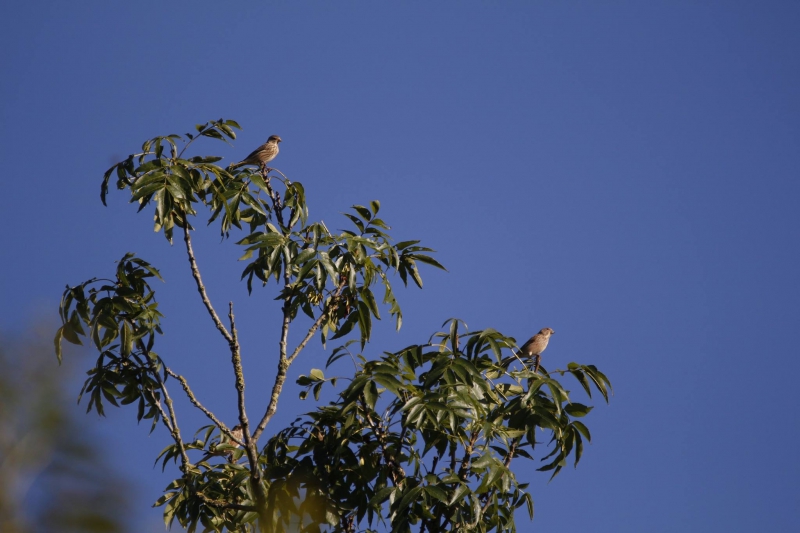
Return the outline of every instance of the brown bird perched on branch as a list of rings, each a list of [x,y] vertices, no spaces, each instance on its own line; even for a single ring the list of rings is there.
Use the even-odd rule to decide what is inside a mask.
[[[546,348],[549,342],[550,337],[555,331],[547,326],[523,344],[519,353],[530,358],[535,356],[534,368],[534,372],[538,372],[540,362],[541,354]]]
[[[229,462],[233,462],[233,450],[219,451],[215,449],[210,451],[204,455],[200,462],[206,461],[212,457],[219,456],[225,456]],[[231,433],[237,441],[243,441],[244,436],[242,426],[238,424],[231,428]],[[220,437],[220,444],[226,444],[239,448],[240,446],[237,442],[229,439],[226,435],[222,434]]]
[[[237,163],[230,165],[228,169],[232,169],[246,165],[256,165],[261,168],[265,167],[267,163],[274,159],[278,155],[279,151],[278,142],[279,144],[282,140],[278,135],[271,135],[266,142],[251,153],[243,160]]]

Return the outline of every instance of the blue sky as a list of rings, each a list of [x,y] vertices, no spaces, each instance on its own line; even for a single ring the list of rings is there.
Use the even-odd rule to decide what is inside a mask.
[[[131,250],[160,267],[168,282],[158,288],[167,330],[159,352],[191,380],[209,405],[233,423],[236,405],[225,351],[195,295],[181,249],[152,234],[150,213],[137,216],[124,195],[112,190],[108,208],[98,201],[102,172],[154,135],[188,132],[194,124],[221,117],[235,119],[244,127],[234,147],[208,142],[201,151],[239,160],[273,133],[284,138],[275,166],[307,187],[311,216],[344,228],[340,215],[349,205],[378,199],[397,239],[420,238],[435,249],[450,273],[424,271],[425,289],[400,291],[406,325],[396,334],[388,320],[379,325],[367,355],[422,341],[448,317],[459,316],[473,329],[493,327],[523,340],[545,325],[557,330],[544,359],[550,368],[573,361],[600,366],[616,387],[611,405],[598,405],[587,421],[594,438],[577,470],[567,469],[552,482],[521,461],[518,476],[529,481],[537,508],[533,528],[618,532],[795,531],[800,519],[800,420],[796,388],[800,237],[800,5],[794,2],[303,2],[199,3],[128,2],[18,3],[5,5],[0,84],[0,158],[7,197],[0,215],[4,231],[0,283],[0,324],[14,330],[43,319],[54,320],[63,285],[110,273],[115,260]],[[197,239],[198,260],[218,306],[231,299],[237,303],[251,405],[265,401],[273,373],[277,309],[268,290],[246,295],[236,248],[211,229]],[[171,478],[149,467],[169,438],[161,428],[150,436],[127,409],[96,423],[114,458],[139,487],[139,530],[160,531],[160,510],[148,508]],[[281,403],[276,429],[309,408],[291,388]],[[316,342],[292,370],[292,379],[328,358]],[[205,422],[187,414],[186,426]]]

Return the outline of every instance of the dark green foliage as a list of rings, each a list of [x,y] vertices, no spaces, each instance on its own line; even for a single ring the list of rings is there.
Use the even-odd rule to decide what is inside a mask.
[[[74,287],[68,287],[63,296],[60,309],[63,326],[56,333],[56,349],[60,360],[62,338],[77,344],[81,343],[80,336],[89,337],[100,354],[95,367],[88,372],[89,376],[81,392],[90,395],[87,411],[93,409],[103,416],[103,400],[113,405],[138,403],[137,419],[152,419],[151,432],[159,421],[158,403],[161,395],[156,373],[161,363],[157,354],[152,351],[156,333],[161,333],[160,322],[161,314],[158,310],[154,292],[148,282],[149,277],[161,278],[157,270],[144,261],[127,253],[119,262],[114,281],[93,279]]]
[[[144,143],[141,151],[105,172],[101,197],[105,204],[109,180],[116,175],[118,189],[129,189],[140,210],[154,203],[155,229],[172,241],[174,227],[181,228],[195,283],[214,326],[227,341],[235,375],[241,433],[238,437],[198,401],[185,379],[170,370],[164,358],[153,352],[161,318],[151,281],[161,277],[156,269],[131,253],[123,256],[112,279],[93,279],[64,291],[60,310],[62,321],[54,344],[60,361],[62,340],[78,344],[87,336],[101,354],[81,391],[89,396],[88,408],[102,414],[105,405],[138,404],[137,418],[164,424],[174,441],[156,459],[164,469],[170,462],[179,464],[181,473],[155,504],[163,506],[165,523],[212,531],[368,531],[375,527],[397,531],[515,531],[514,510],[524,505],[532,517],[534,502],[509,467],[515,458],[544,460],[540,469],[556,475],[571,457],[577,466],[590,431],[578,419],[592,408],[570,400],[569,394],[552,374],[572,373],[589,396],[596,388],[607,402],[610,383],[595,367],[571,363],[566,370],[535,373],[515,353],[515,340],[491,329],[469,333],[456,318],[427,342],[370,360],[349,351],[354,342],[363,350],[371,335],[373,323],[386,309],[399,329],[403,317],[391,280],[393,274],[422,288],[418,263],[443,268],[417,240],[393,242],[388,224],[379,217],[380,202],[356,205],[345,216],[353,228],[333,234],[322,221],[310,222],[304,187],[274,169],[227,169],[214,164],[222,158],[212,156],[183,157],[187,147],[199,138],[234,139],[237,122],[221,120],[196,126],[197,134],[159,136]],[[259,423],[248,418],[244,400],[244,376],[231,301],[226,327],[207,296],[191,243],[192,222],[202,207],[208,211],[208,223],[218,222],[223,238],[240,229],[244,279],[250,292],[256,279],[263,287],[274,283],[282,314],[280,350],[272,396]],[[328,365],[349,354],[357,368],[335,401],[301,417],[262,446],[257,443],[275,411],[288,370],[310,339],[319,334],[322,342],[355,336],[333,352]],[[184,442],[168,390],[168,378],[176,379],[192,404],[212,421]],[[317,368],[297,381],[318,400],[324,384],[338,381]],[[289,328],[297,322],[308,331],[293,349],[288,346]],[[537,427],[550,439],[547,444],[537,441]]]
[[[449,320],[450,331],[435,334],[431,343],[409,347],[372,361],[356,355],[358,369],[350,384],[333,403],[311,412],[271,439],[265,448],[267,479],[291,488],[290,497],[272,510],[278,523],[289,524],[298,522],[293,513],[303,514],[304,531],[317,531],[320,519],[308,507],[308,500],[326,502],[326,521],[334,531],[347,531],[344,524],[366,522],[370,527],[385,520],[392,531],[411,531],[412,524],[427,531],[515,531],[513,510],[524,505],[532,517],[534,504],[509,467],[513,458],[533,459],[537,452],[548,462],[538,470],[559,472],[571,455],[576,466],[583,452],[583,439],[591,439],[587,428],[574,418],[584,416],[591,408],[571,401],[566,390],[545,372],[537,375],[513,354],[514,340],[490,329],[458,335],[458,320]],[[605,397],[611,384],[595,367],[572,364],[567,371],[582,381],[586,375]],[[321,370],[312,370],[310,377],[300,377],[299,384],[317,388],[324,380]],[[331,361],[347,352],[347,345],[334,350]],[[537,427],[550,439],[546,444],[537,440]]]

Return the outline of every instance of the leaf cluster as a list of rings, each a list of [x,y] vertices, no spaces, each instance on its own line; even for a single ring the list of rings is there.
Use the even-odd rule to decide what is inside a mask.
[[[94,278],[65,290],[60,304],[61,325],[54,340],[60,361],[62,340],[77,344],[87,337],[100,354],[80,393],[89,397],[87,410],[138,403],[137,418],[164,424],[174,440],[156,459],[165,468],[170,461],[180,465],[181,475],[170,484],[156,504],[164,507],[165,524],[176,522],[192,531],[247,531],[371,531],[382,524],[394,531],[515,531],[514,510],[524,506],[532,517],[533,500],[509,467],[514,458],[543,461],[539,469],[557,475],[571,457],[576,466],[591,435],[581,420],[593,408],[574,401],[555,375],[571,374],[589,396],[596,390],[608,401],[610,382],[595,366],[570,363],[566,370],[536,373],[518,353],[514,339],[491,329],[468,332],[464,323],[452,318],[429,341],[369,360],[350,351],[356,341],[362,350],[371,337],[373,321],[387,311],[399,330],[403,317],[390,276],[422,288],[419,264],[444,268],[418,240],[393,241],[377,200],[343,213],[349,228],[331,232],[324,221],[310,221],[305,188],[273,168],[221,168],[218,156],[183,156],[197,139],[234,140],[237,122],[222,119],[197,125],[194,133],[156,137],[143,143],[142,150],[111,167],[102,178],[101,199],[105,204],[112,175],[119,190],[128,190],[139,211],[153,204],[155,229],[172,242],[175,227],[182,229],[192,274],[205,307],[229,348],[236,384],[239,423],[237,436],[199,402],[184,378],[174,373],[154,350],[156,335],[163,333],[152,278],[162,279],[157,269],[129,252],[119,261],[113,279]],[[247,289],[274,284],[282,315],[276,377],[269,402],[259,423],[250,427],[244,402],[244,374],[231,301],[226,328],[207,295],[191,242],[192,220],[203,207],[209,224],[218,223],[223,239],[237,229]],[[261,445],[257,443],[275,411],[289,368],[309,341],[318,334],[323,344],[352,335],[353,339],[333,351],[328,366],[349,354],[356,371],[334,401],[301,417]],[[175,377],[192,404],[212,421],[184,442],[166,383]],[[326,378],[322,369],[313,369],[297,382],[318,400],[323,387],[342,378]],[[311,320],[304,337],[293,350],[288,348],[289,328],[299,317]]]
[[[413,525],[421,531],[515,531],[514,510],[523,506],[533,515],[533,503],[524,483],[519,483],[509,465],[514,458],[534,459],[537,453],[545,464],[538,469],[557,475],[571,456],[576,466],[582,456],[584,441],[592,438],[586,425],[579,420],[593,408],[573,400],[560,382],[546,373],[536,374],[514,354],[514,340],[490,328],[458,336],[459,321],[452,319],[448,331],[435,334],[430,344],[411,346],[369,362],[358,354],[356,375],[335,401],[304,416],[272,438],[265,448],[265,478],[270,483],[269,493],[275,504],[271,508],[273,531],[287,531],[299,523],[303,532],[317,532],[325,525],[332,531],[353,531],[362,522],[371,528],[380,522],[397,532],[411,531]],[[595,388],[607,401],[611,383],[596,367],[571,364],[565,372],[575,377],[589,396]],[[316,388],[326,381],[323,372],[317,368],[297,382],[309,388]],[[328,364],[349,352],[346,344],[334,351]],[[550,437],[546,444],[537,438],[537,430]]]
[[[82,344],[81,337],[88,337],[100,354],[81,391],[81,396],[89,394],[88,411],[94,408],[100,415],[104,415],[103,399],[115,406],[138,402],[137,419],[152,419],[151,432],[159,420],[160,392],[158,370],[162,362],[153,350],[156,334],[162,333],[160,322],[162,315],[159,311],[154,291],[149,282],[151,278],[162,279],[158,270],[145,261],[128,252],[117,264],[115,279],[92,279],[73,287],[67,287],[62,297],[60,308],[62,326],[57,330],[55,342],[57,356],[61,361],[61,340],[65,339],[74,344]]]
[[[140,211],[152,202],[156,206],[154,218],[156,232],[163,228],[165,236],[172,242],[173,229],[177,225],[182,228],[187,222],[186,216],[194,213],[193,204],[200,201],[214,205],[224,202],[226,188],[221,185],[232,178],[231,174],[215,164],[222,157],[212,156],[196,156],[186,159],[182,155],[194,141],[200,138],[212,138],[225,141],[236,138],[233,128],[240,128],[235,121],[221,119],[196,125],[196,134],[187,133],[183,136],[175,134],[155,137],[144,142],[139,153],[131,154],[124,160],[114,165],[105,172],[101,188],[101,200],[105,205],[110,180],[113,174],[117,179],[117,189],[129,188],[132,194],[131,202],[138,202]],[[183,147],[178,150],[178,143],[183,143]]]
[[[427,253],[434,250],[419,245],[419,241],[404,241],[393,244],[387,232],[390,228],[378,215],[381,203],[372,200],[369,208],[359,205],[352,206],[353,212],[343,214],[355,225],[355,230],[343,230],[337,235],[332,234],[323,221],[307,224],[298,230],[281,232],[269,222],[237,243],[247,247],[241,260],[249,260],[242,274],[251,290],[254,277],[266,284],[272,276],[278,284],[283,277],[284,287],[278,297],[284,300],[284,310],[293,321],[299,310],[315,321],[323,311],[326,319],[321,325],[321,340],[342,338],[358,327],[362,346],[370,339],[373,319],[381,319],[380,309],[373,288],[377,284],[383,289],[381,300],[388,308],[398,330],[402,325],[402,312],[388,274],[393,271],[399,274],[404,284],[411,278],[418,287],[422,287],[422,280],[417,267],[418,262],[444,268]]]
[[[272,169],[224,168],[216,164],[221,158],[216,156],[184,157],[185,150],[196,140],[205,137],[221,140],[235,139],[236,121],[222,119],[196,125],[197,134],[159,136],[143,142],[141,153],[132,154],[106,171],[101,189],[101,198],[105,204],[110,178],[116,174],[118,189],[130,189],[132,203],[139,203],[139,211],[154,203],[155,231],[163,230],[168,240],[172,243],[174,226],[190,230],[189,217],[197,215],[197,205],[205,205],[209,213],[208,223],[219,222],[221,235],[228,236],[234,227],[248,233],[236,243],[245,248],[240,260],[246,262],[242,275],[250,292],[256,279],[264,285],[272,278],[284,287],[278,297],[284,300],[284,309],[293,321],[299,310],[316,321],[324,313],[324,322],[320,324],[322,341],[341,338],[357,327],[363,344],[370,339],[373,318],[380,319],[380,312],[373,286],[379,283],[382,287],[381,302],[387,305],[398,329],[402,323],[402,312],[387,273],[396,271],[406,286],[410,278],[419,288],[423,285],[417,264],[423,263],[444,269],[417,240],[392,243],[387,231],[391,228],[378,215],[380,203],[373,200],[368,206],[354,205],[351,213],[343,213],[355,228],[332,234],[323,221],[309,223],[305,189],[301,183],[291,181],[278,171],[278,177],[269,173]]]

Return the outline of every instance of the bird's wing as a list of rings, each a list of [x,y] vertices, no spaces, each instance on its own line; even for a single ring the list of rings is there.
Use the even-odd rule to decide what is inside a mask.
[[[525,342],[520,348],[521,351],[524,351],[537,340],[538,334],[532,337]]]
[[[263,150],[264,148],[263,146],[259,146],[259,147],[250,153],[243,161],[248,160],[257,156],[257,154]]]

